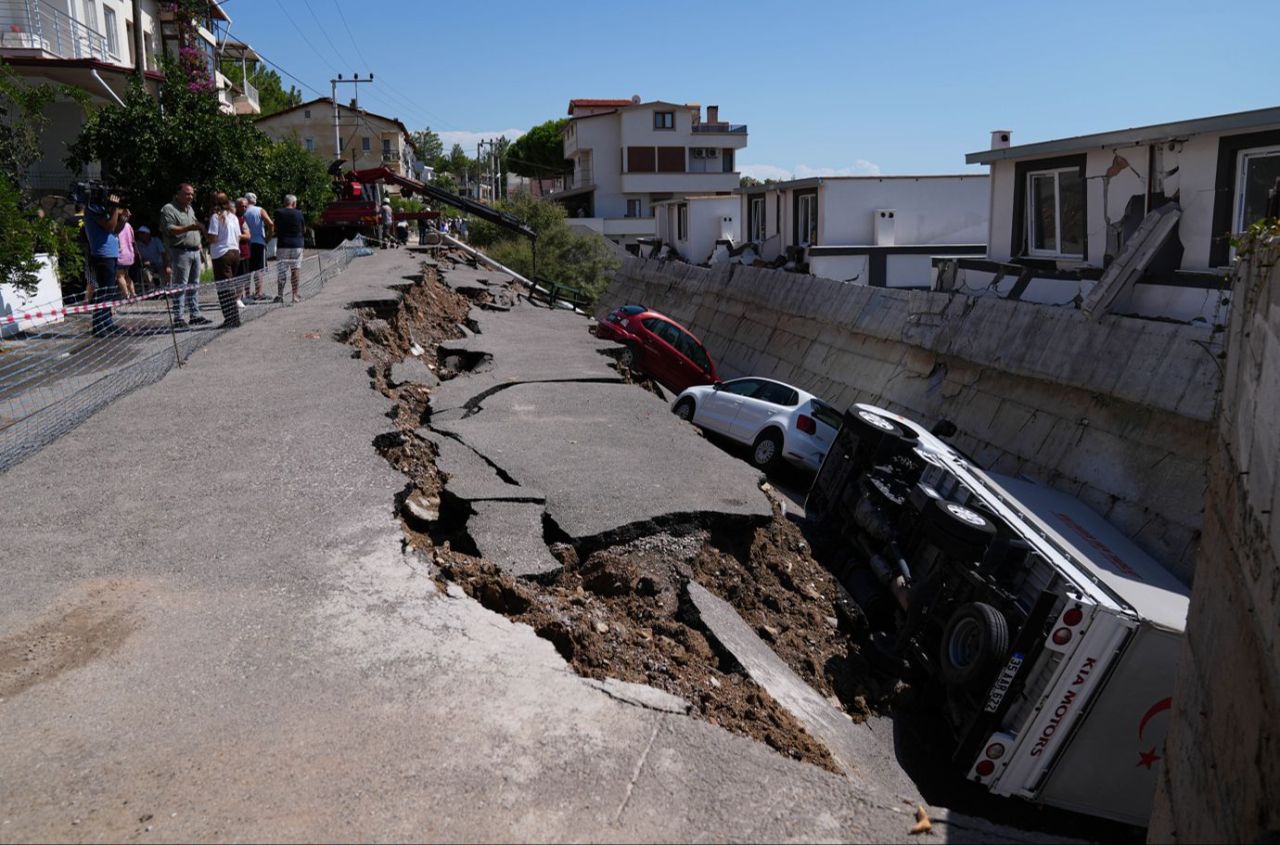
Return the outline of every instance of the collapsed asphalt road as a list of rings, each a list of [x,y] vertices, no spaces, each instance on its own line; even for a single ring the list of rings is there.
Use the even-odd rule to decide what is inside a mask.
[[[590,335],[581,316],[528,303],[508,278],[448,258],[428,266],[394,313],[363,309],[347,340],[369,364],[372,386],[394,401],[390,415],[396,424],[376,445],[409,480],[397,500],[408,542],[436,563],[446,591],[464,592],[495,611],[535,629],[578,672],[612,697],[662,712],[688,714],[764,742],[782,754],[842,774],[887,806],[916,807],[920,793],[893,760],[892,739],[855,724],[888,702],[895,690],[878,682],[859,653],[862,618],[827,571],[817,564],[798,528],[782,516],[785,499],[772,500],[755,469],[706,444],[700,434],[671,415],[665,401],[632,384],[607,353],[617,348]],[[998,831],[982,822],[938,812],[958,830]]]

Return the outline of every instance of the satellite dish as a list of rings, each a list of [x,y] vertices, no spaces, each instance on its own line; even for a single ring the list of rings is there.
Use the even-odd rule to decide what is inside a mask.
[[[638,104],[641,102],[641,98],[638,94],[631,96],[631,102],[634,104]]]

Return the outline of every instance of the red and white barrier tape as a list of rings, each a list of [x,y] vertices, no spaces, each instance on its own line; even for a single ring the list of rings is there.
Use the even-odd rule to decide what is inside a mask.
[[[0,323],[13,324],[48,319],[64,318],[73,315],[88,313],[143,301],[170,294],[176,294],[193,289],[198,289],[197,285],[156,290],[140,296],[72,306],[49,306],[30,311],[18,312],[7,315],[0,319]]]

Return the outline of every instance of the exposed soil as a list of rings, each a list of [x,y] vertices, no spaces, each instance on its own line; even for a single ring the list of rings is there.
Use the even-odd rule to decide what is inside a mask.
[[[401,309],[356,304],[357,322],[346,339],[369,364],[373,388],[393,399],[395,430],[379,437],[374,446],[410,480],[396,501],[408,542],[435,561],[440,573],[490,609],[533,627],[582,675],[647,684],[683,698],[696,716],[767,744],[790,757],[838,771],[828,752],[709,638],[684,590],[693,579],[729,602],[800,676],[858,721],[881,704],[884,696],[855,645],[866,629],[860,613],[816,560],[798,528],[779,512],[758,528],[733,519],[675,526],[622,544],[593,549],[567,542],[550,546],[564,570],[540,582],[512,578],[475,554],[466,532],[467,509],[452,509],[444,484],[448,478],[435,467],[436,448],[415,432],[430,419],[430,390],[422,385],[390,386],[388,372],[416,343],[442,380],[469,368],[441,360],[439,344],[459,336],[473,301],[439,283],[434,269],[427,266],[422,282],[407,289]],[[646,379],[623,375],[647,389]]]

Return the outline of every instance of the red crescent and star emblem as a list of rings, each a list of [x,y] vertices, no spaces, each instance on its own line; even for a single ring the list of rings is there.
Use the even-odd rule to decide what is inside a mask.
[[[1139,740],[1142,740],[1145,729],[1150,721],[1159,713],[1170,710],[1172,698],[1170,697],[1156,702],[1144,715],[1140,721],[1138,729]],[[1157,761],[1161,759],[1156,747],[1152,747],[1148,752],[1139,751],[1139,760],[1136,765],[1150,770]]]

